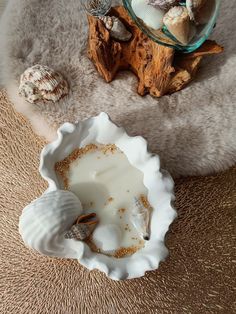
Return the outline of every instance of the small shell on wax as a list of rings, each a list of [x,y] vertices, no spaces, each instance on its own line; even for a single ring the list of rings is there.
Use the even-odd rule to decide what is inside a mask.
[[[132,0],[132,8],[137,17],[138,17],[143,20],[143,21],[147,26],[152,28],[154,29],[158,29],[162,27],[163,25],[163,17],[165,13],[165,12],[158,8],[154,7],[151,5],[149,5],[147,0]]]
[[[75,194],[69,191],[61,190],[56,190],[51,192],[45,193],[40,197],[36,199],[23,209],[19,222],[19,231],[24,242],[28,246],[36,250],[45,255],[54,256],[64,256],[63,248],[64,234],[66,230],[68,230],[82,212],[82,207],[80,201]],[[61,250],[58,250],[59,246]]]
[[[98,18],[101,20],[102,20],[105,26],[110,32],[111,37],[118,40],[123,41],[129,41],[132,36],[132,34],[127,30],[125,26],[120,20],[120,19],[114,16],[103,16]]]
[[[134,204],[131,215],[130,219],[132,223],[144,240],[149,240],[150,238],[149,221],[150,223],[150,209],[145,207],[139,199],[135,198],[134,200]]]
[[[179,1],[180,0],[149,0],[148,4],[152,5],[153,6],[162,10],[167,10],[176,5],[178,5]]]
[[[68,239],[74,239],[82,241],[89,237],[90,235],[94,230],[98,222],[98,220],[95,213],[90,213],[92,214],[82,215],[76,219],[76,223],[70,228],[70,230],[65,233],[65,238]]]
[[[46,66],[37,64],[25,70],[25,72],[21,75],[20,80],[19,92],[20,96],[24,97],[28,102],[33,103],[42,102],[46,102],[50,101],[55,103],[56,102],[69,93],[68,83],[67,82],[60,73]]]
[[[70,230],[65,233],[65,238],[68,239],[74,239],[82,241],[89,237],[89,236],[92,232],[94,228],[91,230],[90,226],[85,224],[74,224],[70,229]]]
[[[107,251],[116,250],[121,247],[120,246],[122,235],[121,230],[117,225],[113,224],[108,224],[104,225],[98,225],[94,232],[93,233],[93,242],[104,251]]]

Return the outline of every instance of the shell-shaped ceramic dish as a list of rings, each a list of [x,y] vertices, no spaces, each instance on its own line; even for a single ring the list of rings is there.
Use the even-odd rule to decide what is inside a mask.
[[[44,254],[61,257],[78,259],[80,263],[90,270],[98,269],[114,280],[118,280],[135,278],[143,276],[146,271],[157,269],[160,262],[164,260],[168,255],[168,251],[164,243],[165,235],[170,225],[176,216],[176,212],[171,205],[174,199],[173,188],[173,181],[167,173],[160,170],[160,161],[158,156],[152,154],[147,151],[147,143],[145,139],[139,136],[133,137],[128,136],[124,129],[115,125],[109,118],[107,114],[101,113],[99,115],[80,122],[75,125],[68,123],[63,124],[57,131],[58,137],[55,141],[47,145],[42,151],[40,165],[40,174],[48,182],[49,186],[43,196],[50,194],[52,204],[54,208],[43,219],[44,223],[42,235],[38,235],[37,248],[28,237],[35,237],[33,225],[38,223],[34,220],[39,220],[40,214],[45,215],[46,210],[39,211],[36,216],[31,205],[25,208],[20,219],[20,232],[25,243]],[[153,209],[150,224],[150,240],[145,242],[145,246],[132,255],[121,258],[116,258],[93,252],[85,242],[79,241],[72,239],[66,239],[61,236],[61,232],[65,230],[74,218],[75,214],[80,214],[80,205],[77,205],[78,209],[68,208],[69,223],[65,221],[66,213],[58,204],[58,212],[56,215],[57,207],[56,201],[53,203],[53,192],[61,195],[59,191],[63,188],[63,184],[57,176],[54,169],[55,163],[65,158],[76,148],[85,146],[92,143],[109,144],[115,144],[127,157],[131,165],[143,172],[143,183],[148,191],[148,200]],[[51,224],[58,226],[56,230],[60,231],[58,237],[56,237]],[[27,219],[28,225],[22,223],[22,219]],[[71,199],[71,195],[66,194],[62,196]],[[41,232],[39,228],[35,228],[35,232]],[[75,199],[71,204],[76,204]],[[65,213],[60,216],[60,212]],[[47,198],[47,206],[49,199]],[[32,227],[28,226],[32,223]]]

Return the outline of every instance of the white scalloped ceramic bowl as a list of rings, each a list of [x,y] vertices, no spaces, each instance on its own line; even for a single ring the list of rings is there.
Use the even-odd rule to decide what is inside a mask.
[[[40,171],[41,176],[48,182],[49,186],[44,195],[63,188],[54,170],[54,166],[56,162],[62,160],[72,152],[75,148],[82,147],[95,142],[102,144],[114,144],[122,150],[126,155],[131,165],[143,172],[144,177],[143,182],[148,191],[148,200],[153,208],[151,219],[150,228],[151,233],[150,240],[145,242],[145,246],[131,256],[120,258],[116,258],[93,252],[90,249],[86,243],[74,240],[66,240],[60,235],[51,239],[50,233],[45,230],[44,234],[47,234],[47,239],[43,241],[37,236],[38,241],[37,248],[30,241],[31,234],[34,233],[33,222],[31,232],[24,229],[30,229],[29,223],[23,218],[28,215],[28,221],[37,220],[32,216],[30,218],[31,205],[25,208],[20,219],[20,232],[25,243],[44,254],[61,257],[72,258],[77,258],[81,264],[90,270],[98,269],[114,280],[118,280],[135,278],[143,276],[146,271],[157,269],[160,262],[166,258],[168,251],[164,243],[165,235],[170,225],[176,216],[176,212],[171,205],[174,198],[173,189],[173,181],[167,173],[160,171],[160,161],[157,155],[150,154],[147,150],[147,143],[145,139],[139,136],[135,137],[128,136],[124,129],[111,122],[107,114],[102,113],[99,115],[80,122],[75,125],[68,123],[63,124],[58,130],[58,138],[43,149],[41,154]],[[55,215],[56,208],[54,208],[54,218],[49,215],[46,217],[49,227],[52,220],[53,219],[55,225],[60,225],[60,232],[66,229],[67,225],[63,226],[65,219],[63,211],[63,219],[59,214]],[[47,223],[43,222],[46,229]],[[56,223],[55,219],[60,219]],[[78,214],[81,210],[82,209],[78,209]],[[51,226],[55,232],[55,228]]]

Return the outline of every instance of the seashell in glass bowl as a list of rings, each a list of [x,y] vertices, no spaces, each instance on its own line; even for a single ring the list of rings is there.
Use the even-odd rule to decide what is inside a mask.
[[[19,224],[19,231],[26,245],[45,255],[77,259],[83,265],[90,270],[97,269],[103,272],[112,279],[121,280],[141,277],[148,271],[157,269],[159,265],[168,255],[168,251],[164,243],[165,235],[176,216],[176,212],[172,205],[174,199],[173,188],[173,181],[167,172],[161,170],[159,157],[148,152],[146,140],[140,136],[132,137],[128,136],[124,129],[115,125],[104,112],[96,116],[75,124],[67,123],[63,124],[57,131],[58,137],[55,141],[49,144],[42,150],[40,162],[40,174],[48,183],[48,188],[42,196],[27,206],[22,213]],[[94,237],[97,243],[101,243],[101,250],[93,250],[88,242],[65,238],[64,234],[80,214],[84,214],[85,207],[83,197],[87,190],[79,184],[76,190],[64,190],[65,186],[63,180],[55,170],[55,166],[77,149],[83,149],[89,145],[112,145],[116,146],[120,160],[125,160],[132,169],[131,173],[137,173],[147,194],[147,202],[151,207],[148,237],[146,230],[137,218],[139,214],[147,220],[147,214],[138,200],[140,210],[134,214],[134,207],[128,219],[135,214],[135,218],[134,225],[129,227],[127,232],[135,232],[135,227],[141,226],[140,234],[146,234],[141,246],[131,254],[117,256],[110,254],[103,254],[103,250],[111,250],[119,247],[120,242],[125,233],[116,222],[116,216],[106,211],[103,217],[97,210],[97,215],[104,221],[94,229]],[[131,180],[126,175],[127,181],[121,185],[114,185],[120,198],[118,201],[122,203],[123,199],[122,189]],[[106,163],[109,164],[109,158],[115,161],[114,146],[112,146],[110,155],[105,153]],[[119,178],[110,176],[110,185]],[[125,174],[127,167],[123,172],[119,170],[116,175]],[[83,167],[74,177],[82,175]],[[132,185],[129,191],[125,188],[127,193],[136,188]],[[121,211],[118,218],[121,218]],[[114,218],[109,222],[110,217]],[[111,196],[108,200],[112,201]]]
[[[162,0],[123,0],[123,4],[134,22],[141,30],[145,34],[155,42],[162,45],[173,48],[178,51],[186,53],[190,53],[200,47],[203,43],[211,34],[216,23],[219,12],[221,0]],[[172,10],[171,17],[175,21],[177,17],[177,12],[181,12],[181,10],[175,11],[176,7],[180,10],[182,6],[183,12],[187,10],[189,14],[189,18],[188,25],[174,23],[170,28],[170,19],[166,19],[168,15],[168,10]],[[200,3],[204,2],[200,10],[193,17],[193,8],[195,3]],[[188,32],[188,40],[181,42],[182,34],[183,30]],[[166,20],[167,20],[167,23],[162,23]]]

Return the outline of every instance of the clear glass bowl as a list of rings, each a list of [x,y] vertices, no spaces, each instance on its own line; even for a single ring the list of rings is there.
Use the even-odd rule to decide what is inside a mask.
[[[164,25],[161,29],[156,30],[149,27],[138,17],[137,17],[132,8],[132,0],[123,0],[123,4],[128,12],[132,19],[141,30],[145,34],[154,41],[159,44],[164,45],[185,53],[188,53],[193,51],[200,47],[203,43],[210,35],[216,23],[216,20],[218,16],[220,5],[221,0],[215,0],[214,9],[209,20],[207,24],[197,26],[196,29],[197,30],[196,34],[192,39],[187,45],[183,45],[173,37]],[[180,1],[179,4],[185,6],[185,1]]]

